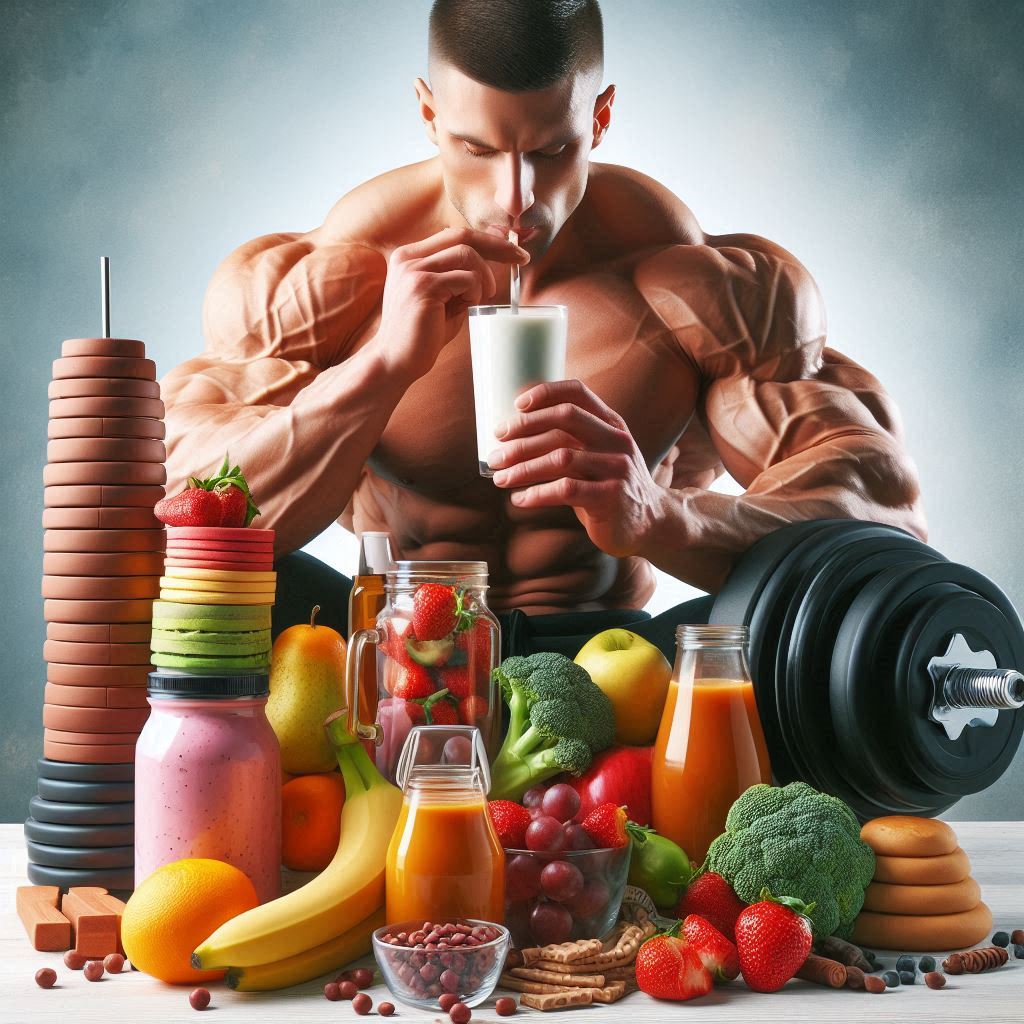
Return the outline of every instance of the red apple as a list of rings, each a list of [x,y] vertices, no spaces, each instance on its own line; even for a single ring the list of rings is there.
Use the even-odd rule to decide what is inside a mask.
[[[596,755],[588,771],[578,778],[568,777],[563,780],[574,787],[581,797],[581,805],[577,818],[581,819],[595,807],[608,802],[625,806],[628,818],[642,825],[650,825],[651,811],[651,781],[652,747],[619,746],[610,748]]]

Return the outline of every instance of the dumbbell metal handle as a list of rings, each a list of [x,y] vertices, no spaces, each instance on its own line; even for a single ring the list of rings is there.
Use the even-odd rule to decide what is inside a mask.
[[[957,664],[950,667],[943,680],[943,702],[947,707],[956,709],[979,708],[1014,710],[1024,706],[1024,676],[1019,671],[1006,669],[973,668]]]

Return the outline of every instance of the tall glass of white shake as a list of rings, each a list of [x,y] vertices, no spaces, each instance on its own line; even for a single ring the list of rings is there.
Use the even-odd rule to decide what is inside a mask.
[[[478,463],[481,476],[492,477],[495,472],[488,467],[487,458],[499,442],[494,432],[497,425],[510,419],[515,413],[514,399],[537,383],[563,380],[565,376],[567,337],[567,307],[558,305],[544,306],[519,306],[515,313],[509,305],[471,306],[468,311],[478,450]]]

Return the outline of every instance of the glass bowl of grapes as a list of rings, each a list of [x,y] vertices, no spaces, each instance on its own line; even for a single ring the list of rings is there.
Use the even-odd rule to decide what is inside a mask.
[[[559,783],[546,790],[529,790],[522,799],[531,820],[522,832],[498,830],[505,849],[505,923],[515,947],[524,948],[606,935],[616,922],[626,886],[632,845],[621,833],[615,840],[622,845],[606,845],[614,831],[613,808],[608,804],[604,815],[590,815],[578,821],[579,796],[571,786]]]

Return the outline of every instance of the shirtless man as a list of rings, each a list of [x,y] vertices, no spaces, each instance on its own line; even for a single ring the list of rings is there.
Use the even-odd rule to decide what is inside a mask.
[[[616,86],[602,87],[603,39],[597,0],[438,0],[431,13],[429,79],[414,82],[419,114],[438,156],[382,174],[341,198],[321,226],[307,233],[273,233],[243,245],[215,272],[204,305],[207,351],[175,368],[162,382],[168,422],[168,494],[229,455],[243,467],[263,512],[257,525],[276,529],[279,557],[295,551],[337,520],[353,531],[388,530],[404,559],[486,559],[492,609],[530,614],[642,608],[655,590],[651,565],[712,592],[751,543],[788,521],[832,517],[870,519],[925,534],[916,472],[903,446],[897,411],[874,376],[826,345],[822,296],[805,268],[780,246],[752,234],[707,235],[686,205],[661,184],[634,170],[589,159],[610,128]],[[481,302],[508,303],[509,266],[521,263],[523,304],[564,304],[569,311],[568,381],[536,387],[520,398],[521,411],[495,440],[494,482],[478,476],[466,308]],[[724,470],[747,489],[740,497],[707,490]],[[506,240],[514,227],[522,249]]]

